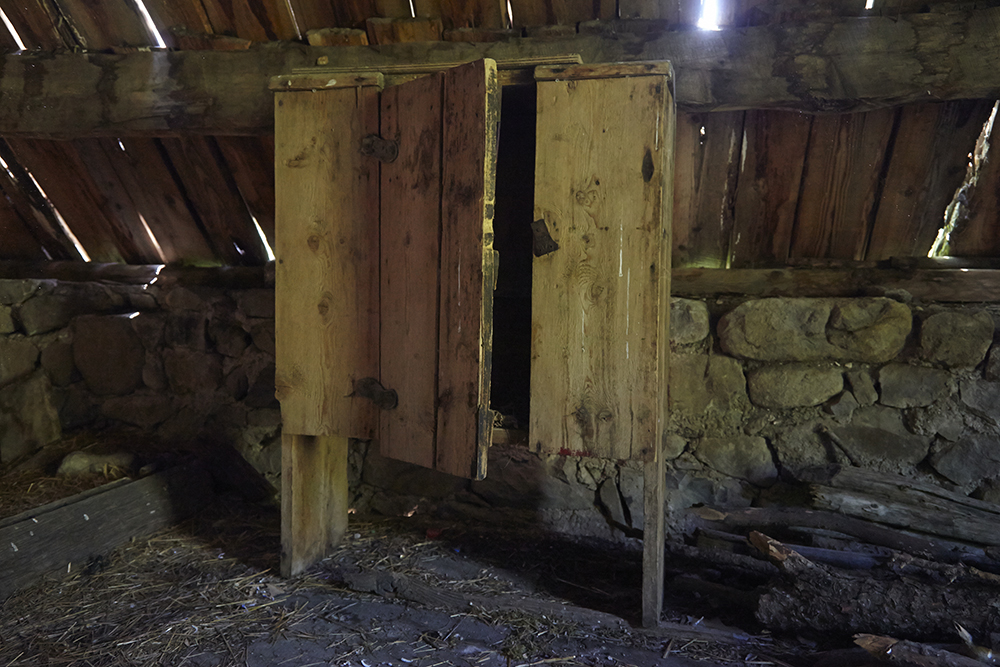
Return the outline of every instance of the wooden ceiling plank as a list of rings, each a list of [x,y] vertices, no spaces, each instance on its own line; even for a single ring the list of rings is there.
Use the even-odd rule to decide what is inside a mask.
[[[220,137],[215,138],[226,164],[247,207],[260,226],[270,247],[274,248],[275,238],[274,137]]]
[[[3,255],[5,259],[31,260],[47,260],[46,256],[42,249],[42,245],[32,232],[31,227],[18,213],[13,204],[0,194],[0,239],[3,239],[2,244]]]
[[[30,195],[24,186],[30,179],[19,163],[8,143],[0,138],[0,157],[3,161],[4,168],[0,170],[0,198],[12,207],[37,240],[42,254],[54,260],[75,260],[80,258],[78,251],[59,225],[51,209],[35,190]]]
[[[217,34],[226,34],[258,42],[278,40],[290,40],[299,38],[299,30],[292,18],[288,5],[284,1],[248,0],[202,0],[213,32]]]
[[[673,266],[695,266],[724,267],[728,256],[733,222],[733,206],[738,180],[745,112],[727,112],[712,114],[678,114],[674,150],[675,154],[673,224]]]
[[[984,123],[989,117],[993,103],[987,99],[907,106],[902,109],[900,124],[877,215],[865,259],[876,260],[907,256],[926,256],[943,224],[945,209],[964,178],[968,161]]]
[[[153,39],[141,17],[135,9],[135,4],[124,0],[103,0],[96,2],[85,0],[50,0],[59,10],[62,18],[68,25],[80,42],[82,48],[95,50],[123,46],[141,47],[154,45]]]
[[[894,109],[880,109],[872,112],[815,118],[811,129],[790,253],[790,257],[852,259],[862,259],[878,197],[878,187],[898,112]]]
[[[366,22],[369,44],[388,44],[412,42],[435,42],[441,40],[442,28],[441,20],[437,18],[369,18]]]
[[[417,16],[440,17],[446,30],[462,28],[499,29],[506,28],[506,0],[413,0]]]
[[[548,25],[565,25],[598,19],[607,20],[617,17],[616,3],[612,0],[510,0],[512,19],[514,27],[528,27]]]
[[[303,34],[310,30],[318,30],[337,26],[337,13],[332,3],[328,0],[288,0],[293,14],[300,30]]]
[[[157,261],[155,254],[144,252],[148,245],[143,238],[136,236],[139,230],[118,216],[72,143],[63,141],[41,140],[11,140],[10,145],[20,162],[36,179],[92,261],[107,262],[147,263]]]
[[[813,117],[795,112],[763,110],[748,111],[744,128],[745,153],[742,157],[736,195],[734,222],[729,264],[732,268],[783,263],[788,257],[805,156],[805,150]]]
[[[948,255],[956,257],[995,257],[1000,255],[1000,234],[997,229],[997,212],[1000,208],[1000,160],[992,159],[988,152],[980,153],[982,146],[977,143],[977,160],[967,173],[961,196],[964,202],[960,202],[959,220],[950,233],[945,251]],[[1000,124],[994,121],[991,134],[985,138],[990,147],[1000,146]]]
[[[23,0],[22,2],[10,3],[5,6],[4,11],[18,35],[28,49],[54,50],[73,45],[66,42],[58,27],[58,17],[53,7],[44,0]]]
[[[153,21],[168,47],[180,47],[176,40],[175,33],[189,33],[206,35],[212,33],[212,26],[201,0],[144,0],[145,5]]]
[[[213,244],[213,251],[228,265],[256,265],[268,262],[267,252],[254,226],[248,210],[218,148],[210,137],[189,137],[184,139],[162,138],[160,143],[173,165],[175,177],[189,203],[190,208],[196,213],[207,236]]]

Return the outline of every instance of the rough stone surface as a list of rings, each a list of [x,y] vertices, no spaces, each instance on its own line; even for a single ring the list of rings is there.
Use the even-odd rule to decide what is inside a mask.
[[[9,306],[0,305],[0,334],[8,334],[16,331],[16,325],[13,319],[11,307]]]
[[[1000,382],[969,380],[963,380],[960,384],[960,397],[962,402],[976,413],[990,420],[996,424],[1000,424]]]
[[[58,340],[45,348],[41,353],[41,367],[45,370],[53,385],[60,386],[66,386],[78,378],[74,361],[72,343],[67,340]]]
[[[59,415],[52,401],[52,390],[50,382],[42,372],[37,372],[27,380],[0,389],[0,461],[5,463],[30,453],[45,445],[58,440],[61,436],[62,430]]]
[[[938,435],[949,441],[956,441],[966,432],[965,412],[954,399],[947,399],[922,408],[914,408],[907,411],[905,416],[908,427],[913,433],[930,436]]]
[[[758,486],[767,486],[773,483],[778,474],[766,441],[761,437],[737,435],[723,438],[704,438],[698,441],[694,453],[697,459],[720,473],[746,480]]]
[[[248,289],[240,292],[235,295],[235,299],[239,310],[248,317],[261,318],[274,318],[275,314],[275,291],[272,289]]]
[[[866,468],[885,472],[912,473],[913,467],[927,456],[929,449],[929,438],[906,433],[902,434],[881,428],[858,425],[849,425],[830,428],[850,463]]]
[[[39,356],[39,352],[37,348],[29,339],[17,336],[0,338],[0,387],[19,378],[27,375],[33,371]]]
[[[984,379],[992,381],[996,381],[1000,380],[1000,347],[994,345],[989,351],[984,371]]]
[[[830,425],[824,421],[810,421],[793,426],[777,429],[771,441],[782,468],[794,474],[804,469],[829,463],[849,463],[844,455],[838,451],[831,441],[821,435],[821,427],[826,429]]]
[[[250,322],[250,332],[254,345],[262,351],[268,354],[274,355],[276,351],[275,344],[274,320],[256,320]]]
[[[679,426],[710,431],[716,430],[730,430],[738,428],[746,411],[751,407],[746,392],[746,382],[741,365],[732,358],[716,355],[701,355],[677,354],[671,356],[669,384],[672,404],[671,419]]]
[[[879,382],[881,390],[880,401],[883,405],[900,408],[907,408],[931,405],[934,401],[947,397],[952,389],[951,375],[945,371],[899,363],[885,365],[879,372]]]
[[[872,405],[877,402],[879,397],[871,373],[866,369],[852,369],[847,371],[846,376],[847,382],[860,406],[867,406]]]
[[[705,303],[701,301],[677,298],[672,298],[670,316],[670,340],[673,345],[684,345],[696,343],[705,339],[710,333],[708,308]]]
[[[853,394],[849,391],[845,391],[840,394],[830,399],[824,406],[824,411],[840,419],[849,420],[859,405]]]
[[[33,279],[18,280],[16,279],[0,279],[0,305],[17,305],[22,303],[33,295],[43,293],[51,290],[53,283],[50,281],[45,281]]]
[[[57,474],[67,476],[102,472],[109,468],[116,468],[128,471],[134,469],[136,458],[134,454],[126,452],[118,452],[102,454],[97,454],[81,451],[75,451],[67,455],[60,464]]]
[[[843,377],[841,369],[834,367],[820,367],[801,364],[785,364],[774,366],[766,366],[750,373],[748,377],[749,398],[756,405],[769,408],[787,408],[819,405],[843,390]]]
[[[890,360],[901,350],[912,327],[912,317],[909,307],[891,299],[881,298],[849,299],[802,299],[772,298],[745,302],[722,317],[718,328],[722,350],[737,357],[766,361],[802,361],[839,360],[878,363]]]
[[[162,313],[153,313],[141,312],[136,317],[129,319],[134,330],[147,350],[154,351],[158,349],[162,343],[163,339],[166,322],[166,316]]]
[[[985,479],[1000,476],[1000,441],[996,437],[979,434],[971,434],[941,449],[930,458],[931,465],[941,474],[953,482],[962,486],[966,486],[976,484]]]
[[[207,316],[203,312],[187,311],[174,313],[167,319],[164,332],[164,343],[171,347],[184,347],[196,350],[206,350],[208,346],[206,327]]]
[[[994,328],[993,318],[987,311],[952,311],[937,313],[926,318],[921,324],[920,337],[921,354],[929,362],[950,368],[974,367],[982,361],[993,340]]]
[[[674,434],[666,436],[665,440],[663,452],[666,461],[668,460],[676,458],[682,454],[687,446],[687,440],[681,436]]]
[[[170,310],[185,310],[198,311],[202,309],[206,306],[205,300],[200,296],[191,290],[180,286],[169,289],[163,297],[163,301]]]
[[[85,315],[75,319],[73,325],[73,351],[74,361],[89,389],[97,395],[122,395],[132,391],[142,385],[142,372],[145,359],[145,351],[127,316],[103,316]]]
[[[129,396],[113,397],[105,400],[100,407],[101,414],[112,419],[143,428],[150,428],[163,422],[172,415],[174,410],[169,397],[161,394],[134,394]]]
[[[665,504],[669,512],[679,512],[696,505],[705,505],[736,508],[749,506],[750,500],[744,490],[744,485],[741,481],[731,478],[719,480],[708,479],[701,473],[694,474],[682,471],[672,471],[666,473],[665,496]]]
[[[217,356],[211,353],[180,348],[164,350],[163,355],[165,373],[169,384],[172,391],[178,394],[191,394],[209,391],[213,391],[219,387],[222,376],[221,363]]]
[[[26,334],[34,335],[65,327],[69,324],[73,317],[82,312],[82,304],[70,297],[53,295],[46,295],[30,299],[19,308],[19,318]]]

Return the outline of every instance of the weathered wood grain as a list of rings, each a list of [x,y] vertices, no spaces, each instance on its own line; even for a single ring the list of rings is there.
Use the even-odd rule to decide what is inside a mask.
[[[276,180],[276,395],[280,399],[284,428],[290,434],[371,438],[376,435],[378,417],[373,403],[353,394],[355,380],[378,376],[378,197],[377,163],[359,154],[361,138],[378,132],[378,87],[368,86],[329,89],[320,93],[294,92],[276,94],[275,176]],[[339,131],[329,131],[334,122]]]
[[[496,282],[497,261],[493,248],[493,221],[496,191],[496,151],[500,117],[500,92],[495,61],[483,60],[451,70],[445,79],[443,101],[441,240],[438,384],[438,437],[434,468],[451,474],[479,479],[486,477],[486,464],[493,428],[493,412],[489,409],[493,322],[493,292]]]
[[[682,114],[678,117],[675,147],[675,168],[673,218],[673,264],[677,266],[725,267],[728,259],[734,220],[734,207],[742,150],[744,112],[727,112],[712,114]]]
[[[349,493],[347,475],[348,438],[338,436],[315,436],[291,434],[285,429],[282,435],[281,552],[280,569],[283,577],[295,576],[329,553],[330,549],[341,541],[348,525]]]
[[[519,57],[579,53],[585,62],[614,62],[626,60],[671,60],[677,74],[676,92],[679,108],[690,111],[759,108],[793,108],[806,111],[855,111],[913,102],[997,97],[1000,93],[1000,38],[994,28],[1000,23],[1000,7],[949,14],[921,14],[707,31],[624,33],[611,37],[585,35],[548,41],[525,39],[485,44],[397,44],[376,50],[366,47],[309,47],[298,45],[241,52],[151,52],[122,55],[91,53],[4,55],[0,60],[0,135],[68,136],[176,133],[250,134],[270,132],[274,124],[267,79],[298,67],[312,66],[324,55],[331,67],[375,66],[396,63],[471,61],[485,56],[499,61]]]
[[[31,232],[31,228],[21,217],[13,205],[4,198],[0,196],[0,236],[3,240],[3,252],[6,257],[19,260],[42,260],[46,259],[39,241]]]
[[[201,0],[144,0],[144,3],[167,46],[172,47],[179,46],[174,36],[175,32],[209,35],[213,32],[212,26]]]
[[[440,17],[445,29],[468,28],[477,28],[491,30],[500,29],[506,27],[506,3],[495,0],[414,0],[414,7],[418,16]]]
[[[737,186],[733,226],[729,251],[729,267],[744,268],[757,264],[772,265],[782,263],[788,258],[801,184],[805,153],[813,117],[796,112],[764,110],[747,112],[744,128],[745,144]]]
[[[268,2],[264,0],[202,0],[213,33],[232,35],[257,42],[295,39],[301,36],[285,2]]]
[[[742,295],[760,297],[786,296],[791,297],[877,296],[894,289],[907,291],[916,300],[929,302],[990,303],[997,302],[1000,294],[1000,271],[992,269],[891,269],[869,268],[841,269],[674,269],[672,279],[672,296],[703,298],[721,295]]]
[[[864,255],[879,195],[887,148],[894,135],[899,112],[890,108],[863,113],[816,118],[811,127],[790,251],[790,257],[854,259],[859,261]]]
[[[0,522],[0,545],[0,599],[32,583],[43,575],[69,572],[82,567],[94,557],[103,555],[132,538],[147,535],[182,520],[206,506],[212,499],[211,478],[202,466],[192,465],[170,469],[138,480],[122,480],[37,508]]]
[[[215,141],[224,159],[226,169],[231,175],[248,209],[260,226],[270,247],[274,248],[275,218],[274,163],[274,138],[269,136],[255,137],[217,136]]]
[[[535,179],[535,219],[545,225],[559,248],[533,261],[530,445],[545,451],[619,459],[649,459],[657,442],[661,407],[658,356],[661,336],[659,306],[662,283],[670,278],[661,256],[669,194],[664,197],[664,180],[672,163],[671,118],[673,111],[665,75],[571,81],[545,81],[538,84]]]
[[[58,8],[59,16],[72,35],[76,44],[85,49],[101,49],[111,47],[131,46],[135,47],[155,45],[153,39],[135,8],[135,4],[122,0],[113,0],[97,3],[84,0],[53,0],[53,4]]]
[[[441,231],[442,103],[444,74],[439,73],[383,90],[381,102],[381,137],[398,142],[400,153],[395,161],[380,166],[381,287],[380,368],[382,385],[398,392],[398,407],[380,412],[380,453],[385,456],[434,469],[437,434],[439,280]]]
[[[29,0],[22,2],[12,3],[4,9],[15,30],[28,49],[41,49],[51,51],[64,47],[72,42],[64,41],[64,36],[59,27],[58,17],[54,15],[54,7],[43,0]]]
[[[440,19],[414,18],[369,18],[366,23],[369,44],[376,44],[380,45],[411,42],[429,42],[441,40],[442,26]]]
[[[900,123],[869,243],[864,259],[875,260],[909,256],[926,257],[944,221],[945,209],[964,178],[967,164],[983,125],[989,116],[993,101],[969,100],[908,106],[900,109]]]

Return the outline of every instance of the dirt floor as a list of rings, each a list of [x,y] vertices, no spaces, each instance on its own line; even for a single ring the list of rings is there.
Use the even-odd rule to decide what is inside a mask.
[[[634,628],[640,608],[641,553],[620,547],[533,533],[529,527],[510,528],[454,523],[416,516],[402,519],[353,520],[343,547],[296,580],[277,577],[280,528],[278,509],[223,496],[196,517],[176,527],[134,542],[61,578],[48,580],[6,599],[0,612],[0,665],[188,665],[398,667],[582,665],[687,665],[692,664],[811,665],[808,644],[773,639],[765,632],[722,626],[717,610],[703,604],[698,593],[669,596],[662,628],[651,632]]]

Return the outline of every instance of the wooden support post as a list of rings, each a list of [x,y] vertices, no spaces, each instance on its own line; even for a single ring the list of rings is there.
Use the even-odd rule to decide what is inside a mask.
[[[347,472],[348,438],[343,437],[282,434],[281,574],[286,577],[295,576],[323,557],[342,540],[347,528],[349,502]]]
[[[642,623],[644,627],[657,627],[662,610],[664,584],[665,540],[664,493],[665,479],[664,461],[661,451],[657,451],[654,460],[644,463],[644,517],[642,607]]]

